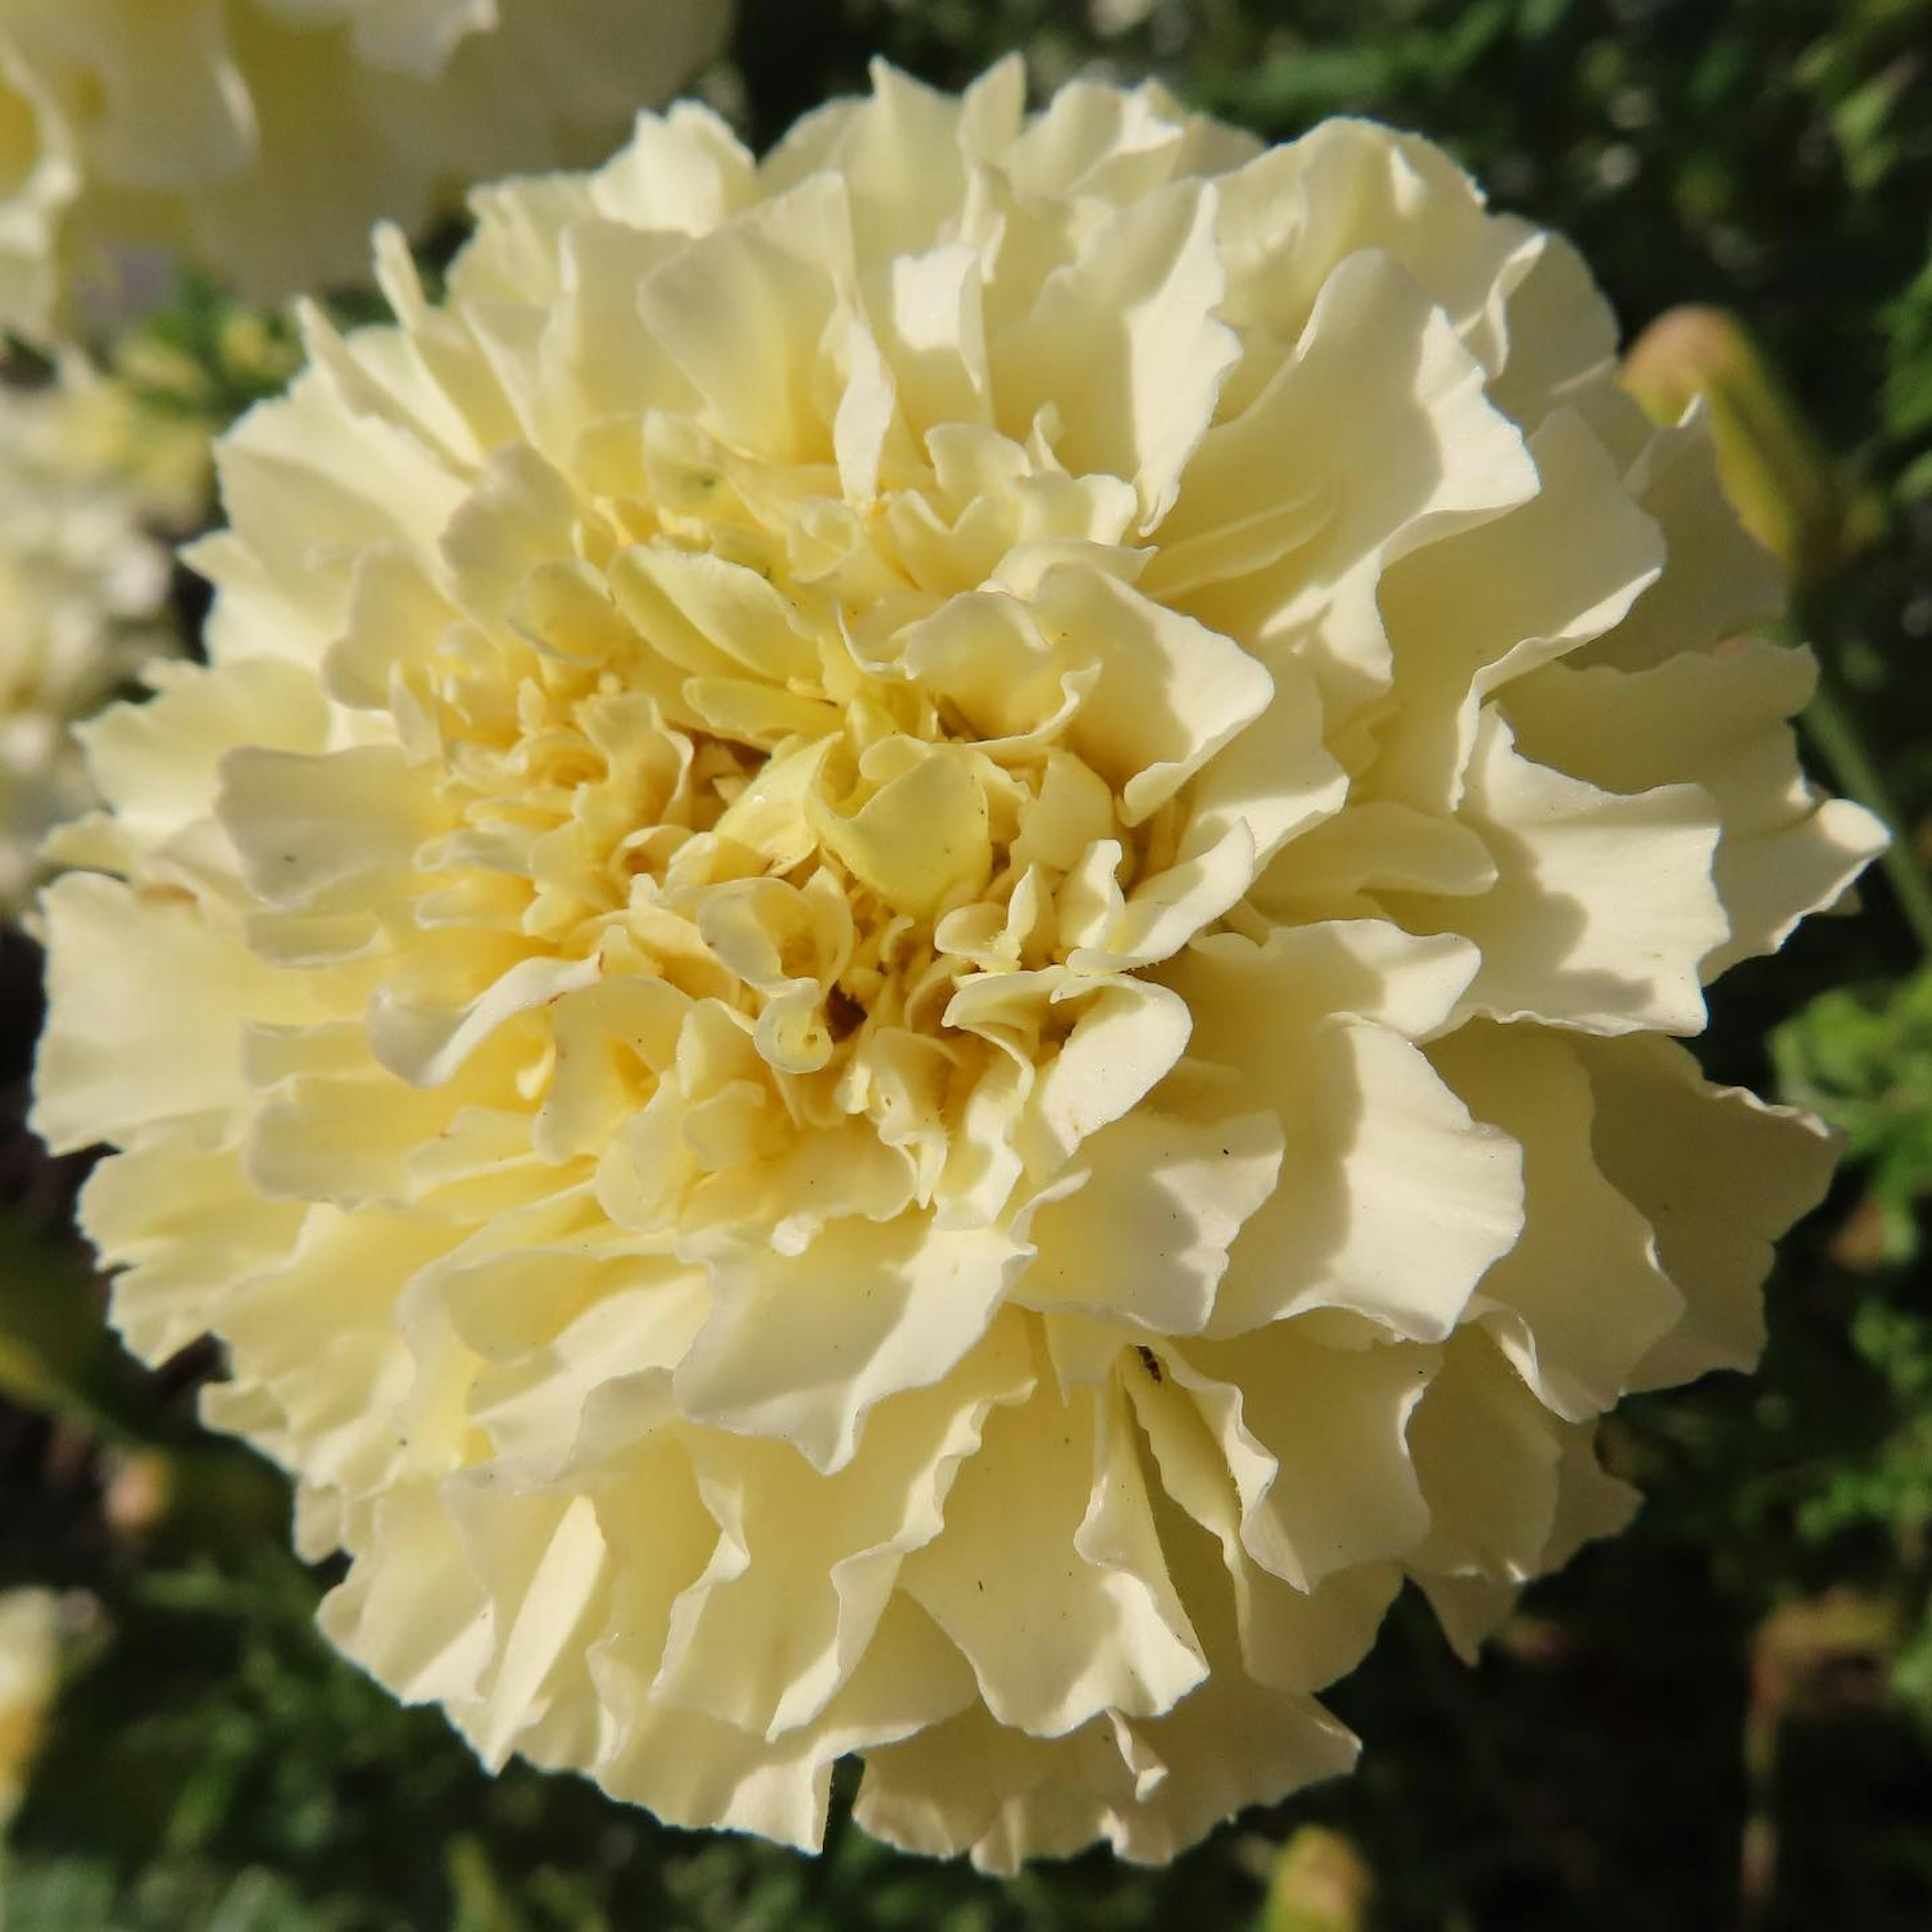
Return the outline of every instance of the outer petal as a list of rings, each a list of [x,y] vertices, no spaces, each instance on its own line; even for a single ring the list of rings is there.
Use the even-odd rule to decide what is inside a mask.
[[[1640,794],[1675,776],[1691,778],[1714,800],[1722,822],[1712,873],[1732,928],[1728,939],[1705,956],[1701,970],[1710,980],[1742,958],[1776,951],[1804,914],[1831,906],[1886,842],[1886,832],[1872,814],[1848,801],[1823,798],[1802,775],[1787,720],[1808,701],[1816,676],[1809,652],[1760,641],[1712,653],[1688,652],[1641,671],[1624,672],[1604,664],[1578,670],[1555,664],[1510,691],[1507,708],[1528,755],[1612,791]]]
[[[1684,1317],[1684,1299],[1659,1264],[1648,1223],[1602,1175],[1591,1150],[1594,1112],[1590,1081],[1569,1042],[1544,1030],[1474,1024],[1460,1030],[1432,1049],[1432,1060],[1477,1114],[1508,1131],[1524,1150],[1526,1221],[1522,1236],[1486,1275],[1472,1313],[1494,1334],[1502,1350],[1546,1406],[1571,1420],[1582,1420],[1611,1408],[1628,1387],[1638,1362]]]
[[[1488,712],[1478,728],[1463,818],[1481,833],[1499,870],[1497,884],[1479,896],[1444,899],[1407,892],[1380,895],[1396,916],[1417,929],[1454,931],[1475,941],[1484,963],[1466,997],[1466,1010],[1506,1018],[1531,1017],[1610,1036],[1652,1028],[1694,1034],[1705,1024],[1700,963],[1729,937],[1729,921],[1711,876],[1722,821],[1712,796],[1695,784],[1670,784],[1630,797],[1604,791],[1524,758],[1498,715]]]
[[[1829,1136],[1810,1118],[1704,1082],[1689,1054],[1667,1040],[1583,1042],[1581,1053],[1595,1096],[1593,1153],[1605,1176],[1646,1217],[1655,1234],[1658,1260],[1687,1300],[1686,1318],[1638,1365],[1634,1387],[1660,1387],[1691,1379],[1712,1368],[1753,1366],[1764,1343],[1760,1285],[1771,1262],[1771,1242],[1824,1195],[1836,1152]],[[1696,1163],[1688,1169],[1678,1151],[1687,1146],[1699,1150]]]

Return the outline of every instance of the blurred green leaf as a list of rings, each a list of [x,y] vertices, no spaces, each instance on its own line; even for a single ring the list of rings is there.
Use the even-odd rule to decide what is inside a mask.
[[[1920,1206],[1932,1190],[1932,968],[1925,969],[1891,988],[1871,992],[1837,988],[1820,995],[1773,1034],[1771,1048],[1781,1093],[1789,1101],[1814,1112],[1846,1137],[1847,1159],[1858,1167],[1882,1223],[1883,1258],[1894,1263],[1910,1261],[1921,1250]]]
[[[89,1274],[69,1250],[57,1246],[10,1216],[0,1214],[0,1394],[18,1402],[67,1416],[103,1432],[120,1436],[140,1433],[138,1417],[124,1394],[118,1348],[104,1327]]]

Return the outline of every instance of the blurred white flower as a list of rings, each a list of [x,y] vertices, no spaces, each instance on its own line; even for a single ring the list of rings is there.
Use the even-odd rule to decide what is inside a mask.
[[[309,371],[219,451],[231,527],[194,554],[218,590],[208,670],[178,665],[86,734],[108,810],[61,838],[76,874],[48,892],[52,996],[36,1118],[55,1146],[116,1142],[84,1202],[130,1346],[156,1360],[212,1328],[233,1367],[206,1410],[296,1472],[303,1549],[354,1556],[324,1616],[335,1641],[404,1697],[441,1702],[484,1756],[577,1768],[669,1819],[818,1843],[834,1760],[864,1754],[860,1820],[896,1844],[1001,1868],[1106,1838],[1132,1858],[1165,1859],[1232,1810],[1347,1766],[1356,1744],[1312,1694],[1355,1664],[1406,1575],[1465,1648],[1633,1498],[1594,1460],[1594,1419],[1623,1393],[1754,1359],[1768,1243],[1823,1186],[1829,1150],[1805,1120],[1706,1084],[1673,1036],[1700,1028],[1704,982],[1839,895],[1878,842],[1871,820],[1806,784],[1786,724],[1810,685],[1803,654],[1732,639],[1775,602],[1775,578],[1725,509],[1700,422],[1656,433],[1612,386],[1611,320],[1570,250],[1505,218],[1426,143],[1346,122],[1270,152],[1144,89],[1074,84],[1030,119],[1012,64],[955,100],[882,70],[873,98],[816,112],[758,165],[710,114],[680,108],[596,174],[511,183],[478,197],[480,230],[433,306],[393,234],[379,259],[397,325],[341,338],[308,315]]]
[[[44,1733],[46,1715],[58,1687],[60,1610],[54,1593],[40,1588],[22,1588],[0,1592],[0,1832],[3,1832],[19,1808]]]
[[[470,182],[506,171],[584,161],[603,152],[640,104],[668,98],[719,50],[730,21],[730,0],[0,0],[0,325],[38,336],[66,322],[74,283],[92,288],[112,278],[112,254],[131,247],[178,250],[224,274],[256,302],[362,275],[370,224],[386,217],[415,230]]]
[[[70,727],[100,707],[154,652],[172,647],[172,634],[160,614],[170,572],[167,551],[143,530],[136,488],[81,428],[92,406],[91,379],[72,370],[50,387],[32,392],[0,386],[0,910],[17,912],[42,873],[39,848],[49,829],[80,812],[94,797]]]

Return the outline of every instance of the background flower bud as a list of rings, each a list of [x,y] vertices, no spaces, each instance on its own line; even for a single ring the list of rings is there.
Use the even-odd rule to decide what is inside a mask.
[[[1787,384],[1736,316],[1718,308],[1688,304],[1666,311],[1641,333],[1624,358],[1622,384],[1655,421],[1672,424],[1701,396],[1711,412],[1723,487],[1747,529],[1783,563],[1795,587],[1828,580],[1870,539],[1871,506],[1853,491],[1843,466],[1829,454]]]

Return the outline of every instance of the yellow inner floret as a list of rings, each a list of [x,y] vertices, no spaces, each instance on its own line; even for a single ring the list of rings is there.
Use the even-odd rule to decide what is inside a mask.
[[[413,1009],[470,999],[478,933],[551,960],[583,962],[607,983],[604,1037],[559,1024],[521,1078],[556,1127],[586,1079],[620,1082],[634,1109],[680,1089],[683,1138],[704,1172],[769,1160],[802,1132],[865,1119],[890,1149],[908,1202],[930,1203],[948,1160],[974,1160],[944,1129],[962,1097],[1006,1061],[1040,1066],[1106,983],[1069,963],[1104,940],[1133,885],[1173,863],[1181,826],[1174,800],[1202,748],[1166,704],[1172,680],[1218,669],[1250,710],[1266,700],[1269,679],[1221,638],[1187,665],[1148,620],[1154,607],[1122,596],[1145,556],[1119,543],[1136,507],[1125,485],[1060,470],[1042,432],[1030,452],[989,430],[952,428],[932,438],[938,460],[854,506],[830,464],[782,468],[740,458],[688,419],[652,418],[592,497],[571,494],[526,451],[496,472],[452,531],[452,554],[499,556],[506,503],[549,554],[521,556],[503,632],[448,623],[429,649],[390,665],[389,704],[412,757],[412,880],[406,939],[392,986]],[[331,668],[340,686],[376,676],[364,631],[339,646]],[[663,1197],[663,1162],[649,1183],[663,1213],[682,1219],[692,1203]]]

